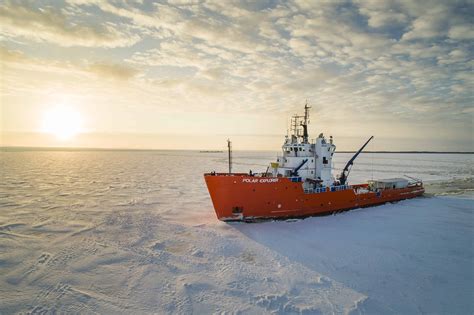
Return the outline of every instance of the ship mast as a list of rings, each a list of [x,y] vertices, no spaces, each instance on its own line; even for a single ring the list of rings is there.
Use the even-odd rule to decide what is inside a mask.
[[[308,135],[309,113],[309,109],[311,108],[306,101],[305,108],[305,112],[304,116],[300,116],[296,114],[291,118],[291,127],[292,134],[291,139],[291,143],[298,143],[298,138],[302,138],[302,139],[301,143],[305,144],[309,143],[308,141],[309,135]],[[302,135],[301,133],[302,130]]]
[[[227,140],[228,146],[228,160],[229,174],[233,173],[232,172],[232,144],[230,140],[230,139]]]
[[[309,115],[309,109],[312,107],[308,106],[308,104],[306,100],[305,109],[304,120],[301,124],[303,128],[303,143],[308,143],[308,133]]]

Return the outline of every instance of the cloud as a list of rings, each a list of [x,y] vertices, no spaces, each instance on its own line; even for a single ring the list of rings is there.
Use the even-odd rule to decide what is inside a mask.
[[[97,0],[68,0],[67,2],[75,7],[84,8],[97,7],[103,12],[109,14],[128,20],[132,22],[124,25],[133,25],[133,28],[141,34],[145,36],[151,36],[157,38],[164,38],[172,35],[172,31],[180,21],[185,20],[185,16],[182,15],[182,11],[178,10],[173,6],[156,3],[152,4],[152,10],[145,12],[133,6],[126,3],[122,3],[119,5],[105,1]]]
[[[466,40],[474,38],[472,18],[472,13],[474,9],[472,2],[454,1],[452,2],[439,1],[430,3],[432,5],[422,8],[425,10],[413,16],[413,20],[408,27],[408,31],[403,35],[402,39],[406,40],[427,39],[447,37],[456,40]]]
[[[2,63],[2,64],[8,62],[20,62],[25,60],[26,59],[24,55],[21,51],[15,50],[10,50],[4,47],[0,46],[0,59]]]
[[[242,6],[232,10],[221,3],[205,3],[206,11],[200,6],[187,7],[189,19],[177,24],[171,41],[163,41],[158,48],[135,54],[131,60],[140,64],[165,65],[196,68],[182,82],[180,88],[198,83],[200,79],[219,80],[219,86],[226,86],[227,98],[239,94],[239,100],[251,103],[258,102],[265,108],[276,100],[280,102],[298,100],[298,94],[326,100],[319,106],[328,107],[327,103],[338,103],[347,102],[347,111],[362,109],[380,114],[387,103],[392,104],[390,111],[401,117],[409,117],[411,111],[430,112],[430,104],[445,100],[439,96],[433,97],[431,89],[435,86],[441,87],[439,94],[461,91],[465,83],[453,80],[452,73],[438,65],[461,61],[459,53],[450,53],[460,49],[457,43],[417,42],[416,38],[432,39],[449,34],[442,26],[459,22],[459,17],[452,21],[448,21],[451,16],[458,16],[455,9],[441,2],[427,8],[402,1],[377,1],[372,3],[358,2],[353,4],[356,8],[348,14],[344,6],[336,3],[313,4],[304,2],[277,4],[263,14],[260,9],[251,10]],[[397,102],[406,102],[416,94],[418,100],[412,109],[404,107],[401,111]],[[369,28],[380,29],[375,32],[365,28],[356,20],[365,17]],[[389,29],[395,26],[400,33],[392,34]],[[322,65],[333,69],[326,72]],[[172,80],[173,74],[169,73],[167,80]],[[468,69],[458,68],[458,73]],[[238,85],[240,90],[233,90]]]
[[[0,46],[0,59],[3,67],[8,67],[6,70],[12,69],[12,72],[21,71],[39,72],[53,74],[59,74],[79,76],[89,77],[92,75],[101,79],[106,78],[120,80],[128,80],[132,79],[140,74],[139,70],[131,66],[125,64],[103,63],[97,63],[74,64],[67,62],[54,61],[36,58],[26,55],[22,52],[17,50],[13,50]]]
[[[26,4],[14,4],[7,2],[0,6],[0,32],[7,37],[21,37],[40,42],[42,41],[51,42],[61,46],[112,47],[120,47],[133,45],[139,40],[139,36],[131,34],[125,31],[119,29],[118,25],[110,22],[93,25],[82,24],[69,20],[67,16],[60,10],[49,7],[43,8],[35,8]]]
[[[474,39],[474,26],[471,22],[471,24],[465,23],[466,24],[455,25],[450,28],[448,33],[448,37],[455,40],[470,40]]]
[[[358,1],[358,0],[354,2],[358,5],[358,10],[362,15],[367,17],[367,22],[370,27],[375,28],[402,26],[406,24],[409,19],[409,15],[407,11],[403,9],[403,4],[398,1],[370,0]]]
[[[140,72],[136,69],[128,66],[115,64],[105,63],[96,63],[91,65],[86,69],[89,71],[97,74],[100,76],[107,77],[115,79],[123,80],[127,80],[133,78]]]
[[[454,1],[434,1],[427,3],[401,0],[347,1],[266,1],[233,3],[218,1],[169,1],[165,3],[153,3],[88,0],[70,0],[56,9],[7,3],[2,8],[4,33],[17,52],[9,52],[4,56],[12,60],[35,54],[26,48],[23,57],[21,45],[12,44],[12,39],[22,38],[23,43],[36,42],[50,42],[65,46],[61,61],[49,62],[38,58],[22,67],[42,67],[44,71],[70,71],[74,76],[71,80],[89,91],[93,91],[105,103],[108,97],[91,83],[102,88],[120,84],[122,98],[113,100],[122,104],[140,99],[143,105],[162,110],[231,111],[259,113],[263,116],[273,113],[294,112],[308,97],[318,110],[318,117],[330,122],[352,120],[383,122],[394,120],[415,126],[421,121],[470,121],[465,109],[472,105],[472,47],[473,29],[469,13],[473,11],[470,2]],[[87,52],[75,50],[76,46],[92,47]],[[111,77],[118,80],[100,80]]]

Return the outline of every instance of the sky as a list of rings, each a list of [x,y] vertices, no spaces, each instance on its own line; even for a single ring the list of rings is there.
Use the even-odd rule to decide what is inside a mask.
[[[182,149],[226,149],[226,138],[231,138],[235,148],[253,150],[279,150],[283,142],[290,115],[302,112],[306,100],[311,106],[310,136],[333,135],[337,150],[355,150],[374,134],[369,150],[407,150],[474,151],[473,121],[474,117],[473,80],[474,1],[300,1],[229,1],[170,0],[166,1],[125,1],[70,0],[66,1],[0,1],[0,67],[1,146],[55,146],[118,148]]]

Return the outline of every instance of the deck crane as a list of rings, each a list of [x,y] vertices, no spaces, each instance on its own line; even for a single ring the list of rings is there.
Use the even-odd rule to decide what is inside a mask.
[[[375,136],[371,136],[365,143],[356,153],[347,163],[338,178],[340,185],[345,185],[354,161],[357,157],[367,145],[374,137]]]

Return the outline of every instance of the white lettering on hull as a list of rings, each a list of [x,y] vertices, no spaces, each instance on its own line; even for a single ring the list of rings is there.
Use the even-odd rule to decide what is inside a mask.
[[[277,178],[264,178],[260,179],[256,178],[243,178],[242,181],[242,183],[275,183],[279,181],[279,179]]]

